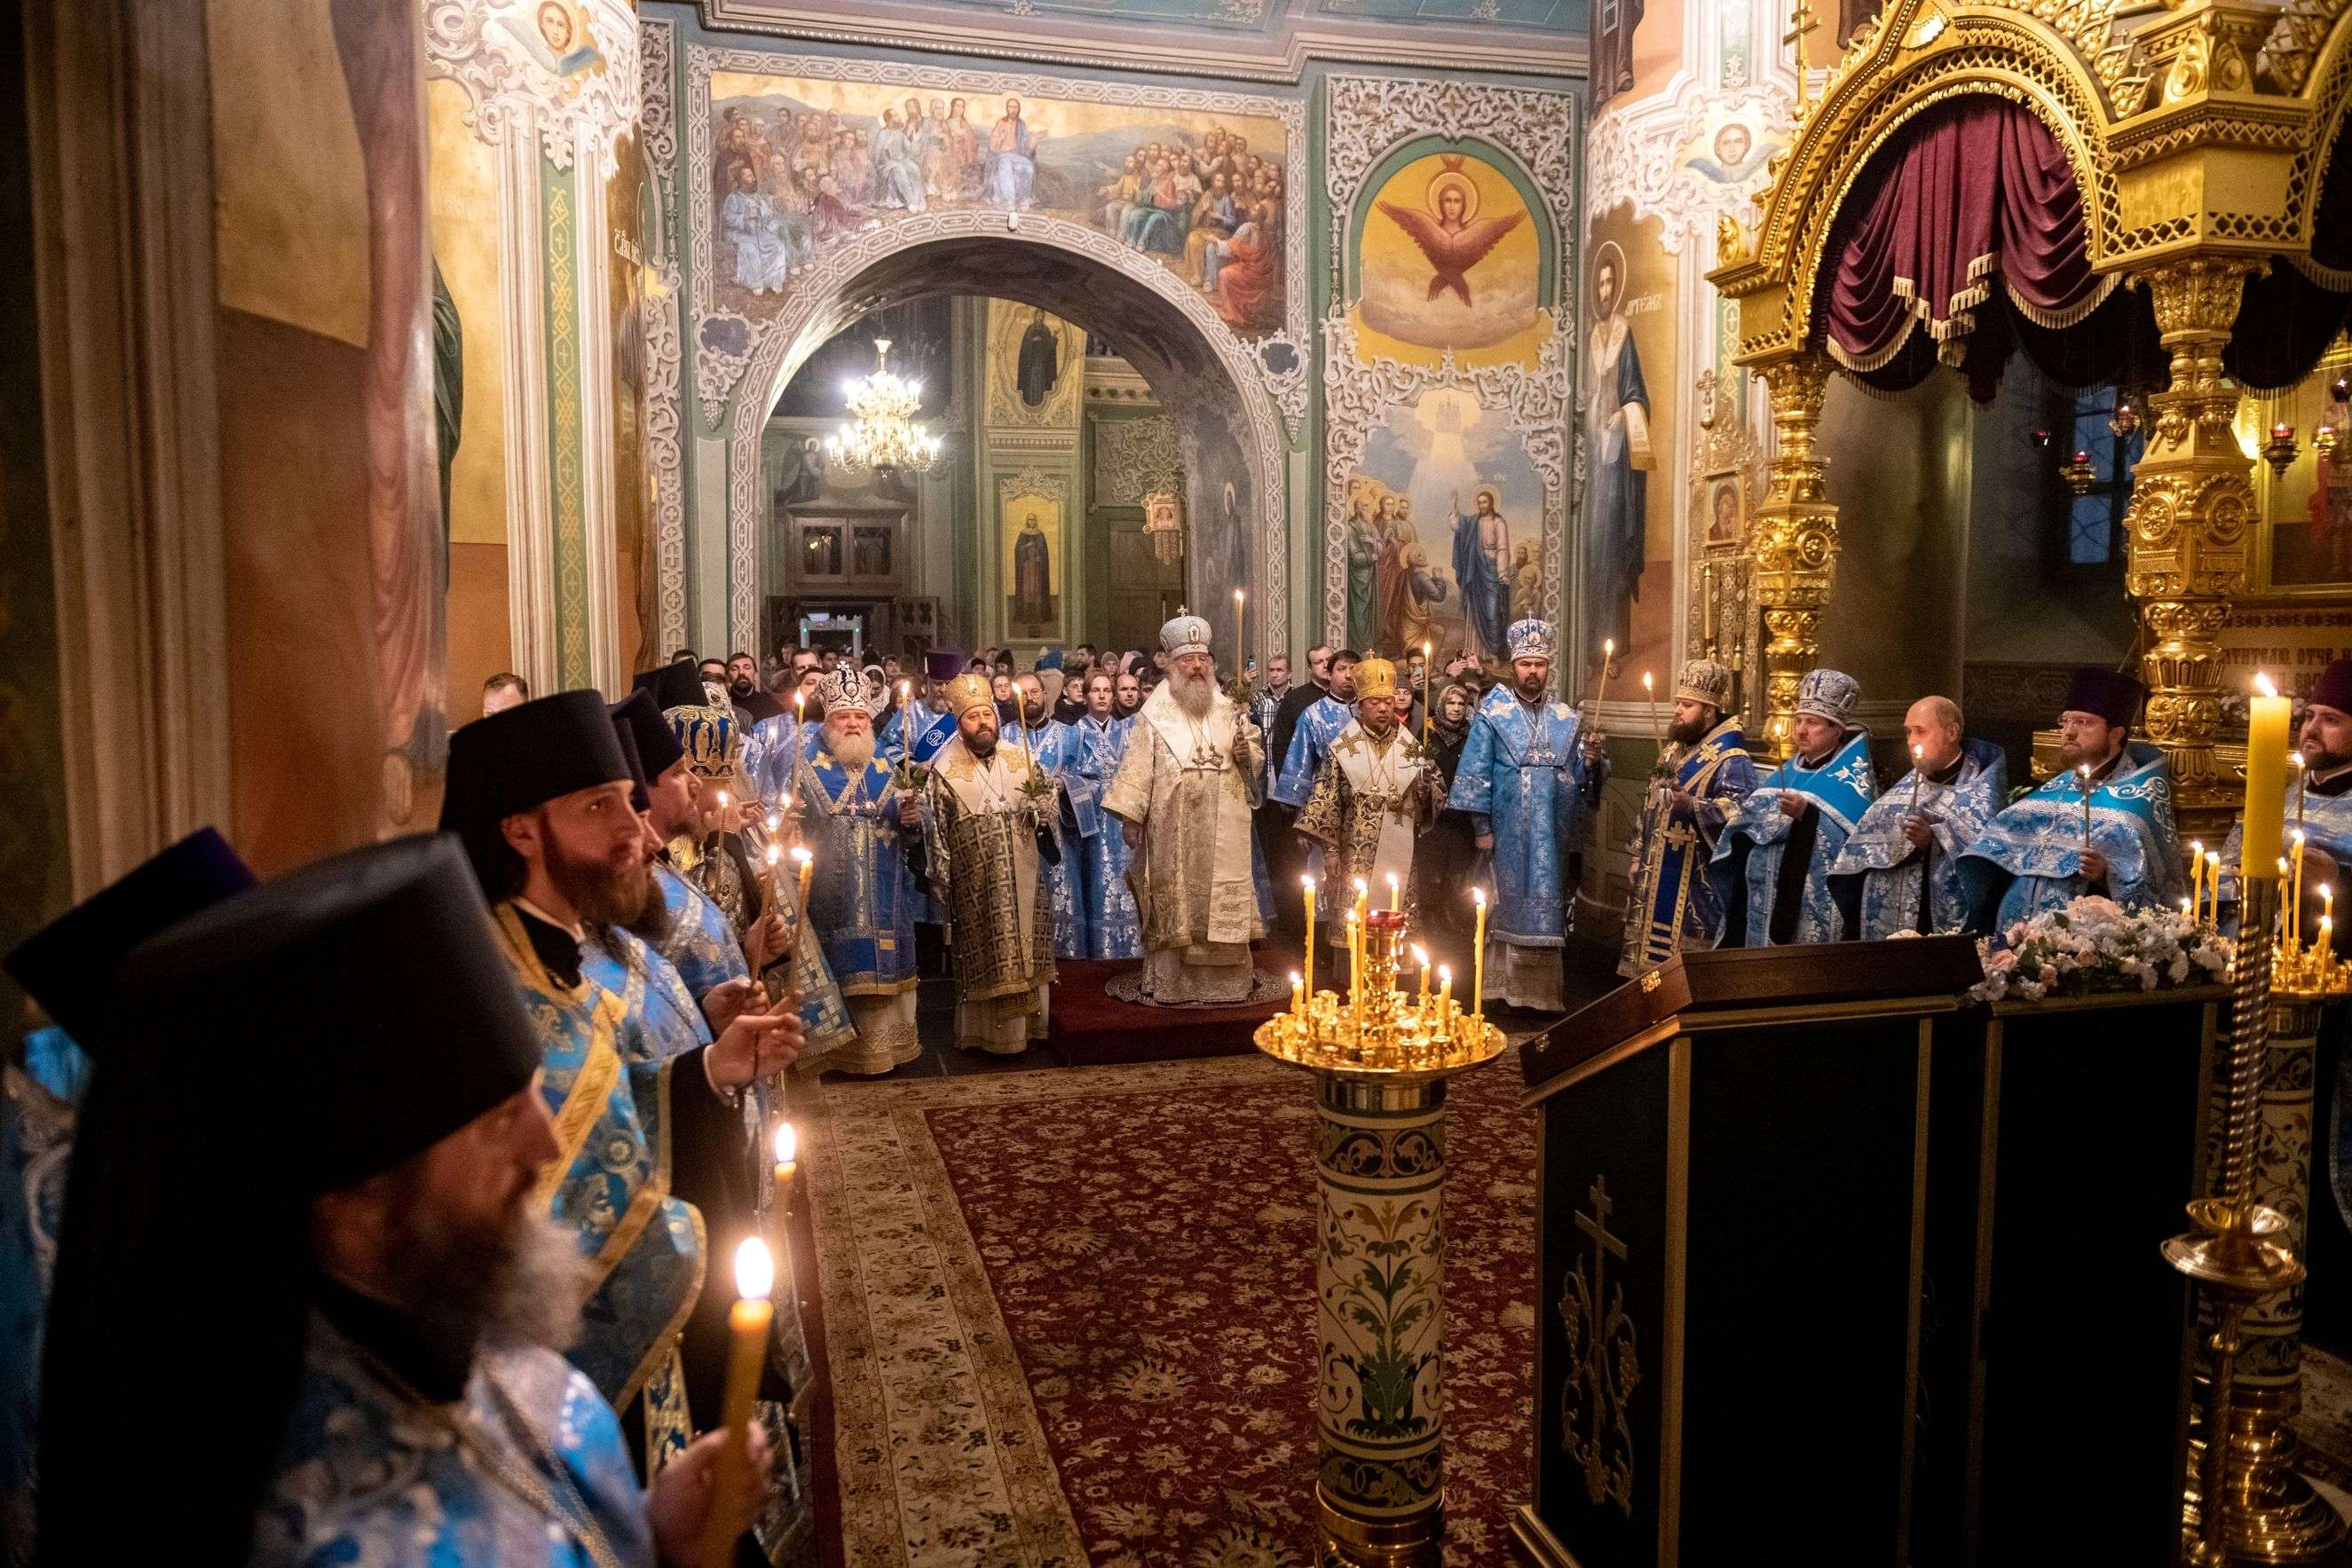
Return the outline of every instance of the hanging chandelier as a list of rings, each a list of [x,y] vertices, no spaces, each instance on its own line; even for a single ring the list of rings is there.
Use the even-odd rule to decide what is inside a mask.
[[[943,445],[942,438],[927,431],[918,418],[922,387],[920,378],[903,378],[887,370],[889,339],[877,339],[877,367],[872,375],[848,382],[845,397],[851,418],[824,444],[829,461],[851,477],[875,469],[896,469],[923,474],[938,464]]]

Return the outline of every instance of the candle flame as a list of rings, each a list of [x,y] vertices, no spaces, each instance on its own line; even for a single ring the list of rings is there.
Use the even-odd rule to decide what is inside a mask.
[[[1343,917],[1344,921],[1351,925],[1357,921],[1356,910],[1350,906],[1346,909]]]
[[[1360,895],[1368,894],[1370,890],[1368,881],[1361,876],[1352,879],[1352,887]]]
[[[908,699],[911,689],[911,682],[900,681],[898,689],[900,700],[903,703]]]
[[[1916,762],[1924,762],[1924,747],[1915,743],[1911,748]]]
[[[2324,904],[2332,907],[2333,893],[2333,883],[2326,883],[2321,885],[2319,891]]]
[[[2291,750],[2288,756],[2287,762],[2290,767],[2299,769],[2305,766],[2299,750]]]
[[[2208,851],[2205,855],[2210,865],[2218,868],[2221,859],[2219,852]]]
[[[781,1165],[791,1165],[796,1163],[797,1148],[797,1132],[791,1121],[779,1122],[775,1129],[772,1144],[775,1162]]]
[[[2182,914],[2186,915],[2190,912],[2190,899],[2184,896],[2179,902]]]
[[[1436,971],[1441,983],[1450,983],[1451,977],[1451,970],[1449,966],[1440,966]]]
[[[2266,673],[2258,672],[2253,678],[2253,683],[2262,696],[2273,697],[2279,695],[2276,687]]]
[[[811,852],[805,846],[795,846],[792,851],[792,857],[797,864],[803,867],[810,863],[813,859]]]
[[[2191,845],[2192,854],[2192,861],[2201,860],[2205,852],[2201,840],[2192,840]]]
[[[2289,873],[2289,863],[2285,856],[2280,856],[2276,862],[2277,869],[2282,877],[2286,876]]]
[[[1244,602],[1245,596],[1244,591],[1237,588],[1234,592],[1234,599],[1237,605]]]
[[[1474,886],[1472,890],[1474,902],[1476,906],[1483,908],[1486,903],[1486,896],[1482,886]]]
[[[1302,886],[1307,894],[1312,894],[1317,889],[1317,879],[1311,874],[1306,874],[1301,877]]]
[[[774,1283],[774,1267],[769,1249],[761,1240],[755,1237],[745,1239],[739,1248],[736,1255],[735,1267],[739,1295],[744,1300],[764,1300],[772,1294]]]
[[[772,870],[778,864],[782,852],[780,845],[772,843],[767,846],[766,852],[766,858],[768,864]]]
[[[1302,976],[1299,971],[1291,971],[1289,977],[1290,982],[1295,988],[1303,985]]]
[[[1604,639],[1604,659],[1613,657],[1614,650],[1613,638]]]
[[[2296,828],[2292,834],[2292,841],[2295,845],[2300,846],[2305,843],[2305,831]]]
[[[729,805],[730,800],[730,792],[724,789],[718,790],[718,800],[719,807],[723,811]]]
[[[1642,682],[1646,692],[1654,690],[1653,675],[1650,672],[1644,671],[1642,677]]]
[[[1400,880],[1398,874],[1394,873],[1386,873],[1385,880],[1392,893],[1400,886]],[[2302,837],[2298,832],[2297,838]]]

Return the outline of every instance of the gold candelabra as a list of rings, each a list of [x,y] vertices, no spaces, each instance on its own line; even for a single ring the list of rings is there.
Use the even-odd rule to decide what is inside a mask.
[[[1380,910],[1364,915],[1352,942],[1360,946],[1347,994],[1325,989],[1310,997],[1295,982],[1292,1008],[1262,1024],[1254,1037],[1260,1051],[1281,1061],[1319,1071],[1370,1073],[1446,1073],[1483,1064],[1502,1051],[1506,1036],[1475,1011],[1465,1011],[1451,993],[1450,974],[1435,993],[1429,988],[1430,966],[1423,966],[1418,988],[1410,992],[1400,984],[1406,917],[1395,910]]]

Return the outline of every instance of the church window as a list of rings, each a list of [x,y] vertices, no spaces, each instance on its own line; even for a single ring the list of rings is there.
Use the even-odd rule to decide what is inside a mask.
[[[2069,490],[2064,538],[2066,562],[2080,566],[2103,565],[2115,559],[2120,548],[2123,522],[2130,499],[2134,470],[2144,446],[2144,431],[2136,427],[2118,436],[2114,426],[2119,398],[2116,388],[2104,386],[2084,389],[2071,397],[2065,444],[2054,456],[2063,464],[2077,453],[2086,455],[2095,475],[2091,489],[2078,496]]]

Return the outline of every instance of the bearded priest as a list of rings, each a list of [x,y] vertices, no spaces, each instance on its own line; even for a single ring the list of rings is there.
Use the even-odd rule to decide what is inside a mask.
[[[1160,634],[1169,676],[1143,705],[1118,771],[1103,795],[1103,809],[1118,819],[1135,856],[1130,872],[1142,920],[1146,959],[1135,999],[1159,1005],[1235,1004],[1250,999],[1255,978],[1249,945],[1265,934],[1254,881],[1253,811],[1264,798],[1264,749],[1257,727],[1218,685],[1208,621],[1187,613],[1166,622]]]
[[[958,732],[937,751],[924,786],[923,829],[933,894],[949,917],[948,939],[959,985],[954,1041],[961,1049],[1015,1055],[1046,1033],[1050,988],[1055,977],[1052,901],[1040,862],[1054,843],[1045,826],[1055,800],[1054,783],[1019,747],[1000,744],[994,695],[987,678],[967,674],[950,682],[946,695]]]
[[[1859,685],[1850,674],[1814,668],[1801,679],[1792,727],[1793,753],[1745,798],[1728,821],[1714,852],[1709,872],[1727,915],[1720,946],[1756,946],[1837,942],[1843,937],[1842,919],[1829,884],[1829,870],[1877,793],[1866,728],[1849,722],[1859,699]]]
[[[825,959],[847,1005],[856,1037],[849,1044],[820,1059],[824,1069],[880,1075],[920,1054],[915,1023],[916,976],[913,875],[908,851],[919,822],[919,800],[898,785],[892,768],[878,757],[867,686],[857,672],[845,664],[824,678],[818,688],[824,713],[814,754],[802,756],[792,788],[793,809],[813,857],[807,922],[824,946]]]
[[[1661,967],[1683,951],[1713,948],[1722,930],[1722,908],[1705,873],[1728,818],[1755,786],[1756,774],[1736,714],[1730,710],[1731,672],[1710,659],[1687,662],[1675,681],[1674,712],[1643,808],[1633,852],[1620,974],[1633,977]]]
[[[1400,733],[1400,698],[1395,665],[1376,656],[1358,664],[1356,714],[1333,743],[1294,829],[1303,841],[1321,848],[1328,879],[1336,890],[1361,877],[1377,896],[1391,881],[1402,890],[1412,926],[1420,927],[1419,911],[1412,902],[1414,853],[1417,837],[1433,824],[1445,797],[1445,779],[1416,746]],[[1326,921],[1331,946],[1344,947],[1349,940],[1347,921]]]
[[[2305,699],[2295,754],[2301,764],[2300,781],[2291,780],[2284,817],[2281,841],[2290,854],[2297,831],[2305,835],[2303,930],[2316,933],[2318,917],[2325,910],[2321,888],[2345,893],[2343,869],[2352,865],[2352,659],[2337,659],[2326,665]],[[2236,905],[2243,824],[2242,814],[2234,821],[2222,852],[2219,896],[2223,905]],[[2338,915],[2331,928],[2339,958],[2352,946],[2352,916]],[[2345,1137],[2352,1138],[2352,1118],[2347,1118]]]
[[[1583,733],[1579,713],[1567,704],[1546,700],[1555,638],[1549,624],[1532,618],[1511,624],[1505,636],[1512,657],[1510,683],[1495,687],[1480,703],[1470,726],[1448,804],[1471,817],[1478,850],[1491,852],[1496,901],[1486,955],[1486,996],[1508,1005],[1555,1013],[1565,1009],[1564,947],[1573,892],[1567,871],[1579,848],[1589,814],[1597,805],[1607,769],[1599,737]]]

